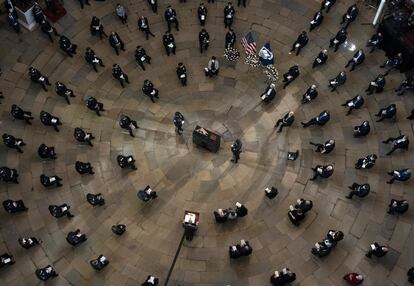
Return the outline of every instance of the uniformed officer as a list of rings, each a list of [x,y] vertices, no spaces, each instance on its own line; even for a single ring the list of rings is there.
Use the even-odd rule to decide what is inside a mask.
[[[317,86],[315,85],[311,85],[307,90],[303,96],[302,97],[302,103],[305,104],[310,102],[315,99],[318,95]]]
[[[16,138],[12,135],[4,133],[2,136],[3,140],[3,142],[8,148],[15,149],[20,153],[23,153],[22,149],[19,147],[27,145],[22,141],[24,140]]]
[[[177,75],[183,87],[187,85],[187,75],[186,68],[182,62],[180,62],[177,67],[176,70]]]
[[[140,46],[137,46],[135,52],[135,58],[138,65],[144,70],[145,70],[144,63],[152,64],[151,63],[151,58],[150,56],[146,54],[146,52],[144,48]]]
[[[175,54],[176,48],[175,40],[173,35],[167,31],[164,35],[163,38],[163,43],[168,57],[171,53]]]
[[[209,33],[203,28],[199,33],[199,39],[200,53],[203,53],[203,51],[207,51],[207,50],[209,46]]]
[[[91,96],[87,98],[86,103],[87,108],[93,111],[99,116],[101,116],[100,111],[105,111],[103,103],[97,101],[97,99]]]
[[[102,60],[98,57],[97,56],[93,50],[89,47],[87,47],[85,53],[85,59],[87,63],[91,65],[96,72],[98,72],[97,67],[97,65],[98,63],[101,67],[105,67]]]
[[[231,2],[228,2],[227,6],[224,9],[224,23],[226,29],[228,27],[231,28],[231,26],[232,26],[235,13],[235,9],[233,7]]]
[[[171,24],[173,24],[174,22],[176,30],[179,31],[179,25],[176,12],[169,4],[164,14],[164,17],[167,23],[168,28],[168,32],[171,32]]]
[[[306,31],[302,31],[302,33],[298,36],[296,41],[293,44],[289,54],[296,50],[296,56],[299,55],[300,51],[303,47],[305,47],[309,40],[308,36],[307,35]]]
[[[155,102],[154,98],[160,99],[159,98],[159,93],[158,89],[154,88],[154,87],[153,83],[149,80],[145,80],[142,89],[143,93],[149,97],[154,104]]]
[[[103,36],[108,37],[104,30],[104,28],[102,24],[101,23],[100,19],[95,16],[93,16],[91,21],[90,28],[91,34],[94,35],[98,33],[100,37],[100,39],[103,39]]]
[[[347,31],[344,29],[340,29],[337,33],[335,37],[330,40],[330,47],[334,47],[334,52],[336,52],[338,50],[339,46],[343,44],[346,41],[347,37]]]
[[[328,58],[327,50],[325,49],[321,51],[315,59],[313,63],[312,68],[315,68],[316,66],[325,64]]]
[[[119,49],[120,49],[125,52],[124,43],[116,32],[111,32],[110,36],[109,37],[109,42],[112,47],[115,51],[118,56],[119,54]]]
[[[339,73],[335,78],[330,80],[329,83],[328,87],[332,87],[331,92],[335,91],[337,88],[345,83],[347,79],[345,71],[343,71]]]
[[[289,69],[287,73],[283,74],[284,79],[283,82],[285,82],[283,89],[284,89],[300,75],[299,65],[296,64],[289,68]]]
[[[355,67],[363,63],[365,59],[365,55],[363,49],[359,49],[354,55],[353,58],[350,59],[345,67],[346,69],[351,63],[352,65],[350,71],[352,71],[356,68]]]
[[[33,82],[41,84],[44,90],[47,91],[46,85],[48,85],[50,86],[51,84],[46,76],[42,75],[40,71],[33,67],[29,67],[29,76],[30,78]]]
[[[372,94],[375,90],[375,93],[379,93],[383,91],[386,83],[385,76],[384,76],[381,74],[380,74],[373,80],[375,81],[371,81],[368,87],[365,91],[368,95]]]
[[[54,116],[49,113],[45,111],[41,111],[40,114],[40,119],[42,123],[46,126],[52,126],[56,132],[59,132],[58,125],[62,125],[59,118],[55,116]]]
[[[353,109],[357,109],[361,108],[364,103],[364,99],[362,96],[358,95],[351,99],[346,101],[342,106],[347,106],[349,107],[348,111],[346,115],[352,114],[351,113]]]
[[[176,133],[180,135],[181,135],[183,131],[184,117],[181,113],[177,111],[174,115],[173,121],[175,128]]]
[[[82,129],[78,127],[76,127],[74,131],[74,137],[77,141],[82,143],[86,142],[89,146],[93,147],[91,140],[95,139],[95,137],[91,134],[93,133],[86,132]]]
[[[75,97],[73,90],[67,88],[62,82],[58,81],[55,84],[55,90],[56,94],[65,98],[66,102],[70,105],[69,97]]]
[[[119,81],[123,89],[124,87],[124,82],[129,83],[127,84],[131,83],[129,81],[128,75],[124,73],[119,65],[115,64],[114,64],[112,68],[112,73],[113,77]]]
[[[198,8],[198,18],[201,26],[204,26],[206,22],[207,14],[208,13],[207,9],[202,2]]]
[[[316,125],[321,126],[325,125],[330,119],[330,114],[328,111],[324,110],[317,116],[311,119],[307,122],[305,123],[301,122],[301,123],[304,128],[308,127],[312,125]]]
[[[21,108],[15,104],[14,103],[11,107],[11,114],[15,119],[20,120],[25,120],[26,123],[30,125],[32,124],[30,120],[35,119],[32,117],[32,113],[29,111],[25,111]]]
[[[409,140],[407,136],[405,135],[400,134],[400,136],[396,137],[390,137],[386,140],[385,140],[381,142],[385,144],[392,143],[392,149],[385,155],[391,155],[395,150],[400,149],[408,150],[409,144]]]
[[[143,16],[141,16],[138,21],[138,27],[141,31],[145,33],[147,41],[149,39],[149,35],[150,35],[154,37],[156,36],[151,32],[149,25],[149,22],[147,18]]]
[[[292,125],[295,119],[293,111],[289,111],[289,112],[285,114],[282,118],[277,121],[274,127],[276,128],[279,127],[278,131],[276,132],[280,133],[282,131],[283,127],[288,127]],[[280,124],[280,128],[279,126]]]
[[[228,32],[226,33],[225,40],[225,48],[234,48],[234,47],[236,40],[236,35],[233,30],[233,29],[230,28]]]
[[[61,35],[59,39],[59,43],[60,47],[68,56],[73,57],[73,54],[76,54],[77,45],[76,44],[72,44],[70,40],[66,36],[62,35]]]

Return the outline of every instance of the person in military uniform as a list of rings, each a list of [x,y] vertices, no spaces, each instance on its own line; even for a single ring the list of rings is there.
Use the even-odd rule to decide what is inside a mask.
[[[41,84],[44,90],[47,91],[46,85],[52,86],[51,85],[51,83],[49,81],[48,77],[44,76],[40,71],[33,67],[29,67],[29,76],[32,81],[32,82]]]
[[[204,3],[201,3],[198,8],[198,18],[201,26],[205,26],[207,16],[208,12],[206,6],[205,8]]]

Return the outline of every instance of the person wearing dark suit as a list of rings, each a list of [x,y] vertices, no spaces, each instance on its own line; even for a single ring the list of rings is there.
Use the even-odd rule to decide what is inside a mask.
[[[14,103],[11,107],[11,112],[10,112],[13,117],[18,120],[24,120],[27,124],[31,125],[32,124],[30,120],[33,120],[32,113],[29,111],[25,111],[21,108],[15,104]]]
[[[47,91],[46,85],[48,85],[50,86],[51,84],[48,79],[48,77],[44,76],[40,71],[33,67],[29,67],[29,76],[32,81],[32,82],[41,84],[45,92],[46,91]]]
[[[329,12],[332,7],[336,2],[336,0],[324,0],[321,2],[321,6],[320,11],[322,11],[326,9],[326,13],[330,13]]]
[[[339,73],[335,78],[330,80],[329,83],[328,87],[332,87],[331,92],[334,92],[338,87],[346,83],[347,77],[345,71],[343,71]]]
[[[234,47],[236,40],[236,35],[233,30],[233,29],[230,28],[228,32],[226,33],[225,40],[225,48],[234,48]]]
[[[355,20],[359,12],[359,10],[356,4],[352,4],[348,9],[347,12],[343,15],[342,20],[340,24],[344,24],[345,23],[344,29],[347,29],[350,24]]]
[[[150,56],[146,54],[146,52],[144,48],[140,46],[137,46],[136,49],[135,54],[135,58],[138,65],[145,71],[144,63],[152,64],[151,63],[151,58]]]
[[[321,25],[324,17],[321,11],[317,11],[314,16],[313,18],[310,22],[310,26],[309,30],[310,32],[317,27]]]
[[[52,146],[50,147],[44,144],[41,144],[38,149],[38,154],[41,159],[51,159],[55,160],[57,158],[56,155],[55,148]]]
[[[287,284],[294,282],[296,279],[296,274],[291,271],[290,270],[289,268],[285,268],[281,271],[275,271],[273,275],[271,276],[270,281],[273,286],[284,286]]]
[[[388,214],[392,214],[396,213],[401,214],[405,213],[409,208],[409,204],[407,200],[399,200],[391,199],[389,206],[388,204],[389,209],[387,212]]]
[[[186,68],[182,62],[180,62],[177,67],[176,69],[176,73],[183,87],[187,85],[187,73]]]
[[[293,111],[289,111],[289,112],[285,114],[282,118],[277,121],[274,127],[276,128],[279,127],[278,131],[276,132],[281,133],[284,127],[288,127],[292,125],[295,119]],[[279,126],[280,124],[280,128]]]
[[[17,179],[19,175],[16,169],[9,168],[5,166],[1,167],[0,168],[0,180],[7,183],[8,182],[12,182],[16,184],[18,184],[18,179]]]
[[[171,24],[175,24],[175,27],[178,32],[179,30],[179,25],[176,12],[169,4],[164,14],[164,17],[167,23],[168,28],[168,32],[171,32]]]
[[[203,26],[205,25],[208,12],[206,7],[205,7],[203,3],[202,2],[198,8],[198,18],[201,26]]]
[[[316,148],[315,152],[323,154],[328,154],[332,152],[334,150],[335,146],[335,140],[331,139],[322,144],[317,143],[309,142],[310,144],[316,146]]]
[[[86,104],[87,108],[93,111],[99,116],[101,116],[100,111],[105,111],[103,103],[97,101],[97,99],[93,97],[88,97],[86,101]]]
[[[318,93],[316,85],[311,85],[303,95],[302,98],[302,104],[305,104],[310,102],[315,99],[318,95]]]
[[[387,247],[384,245],[380,245],[376,242],[374,242],[374,243],[370,245],[370,249],[369,250],[366,254],[366,257],[371,258],[372,256],[373,255],[379,258],[384,256],[386,255],[388,251],[388,247]]]
[[[145,80],[142,89],[143,93],[150,98],[153,103],[155,103],[154,97],[155,98],[159,99],[159,93],[158,89],[155,88],[153,84],[150,80]]]
[[[45,19],[43,19],[42,21],[41,19],[40,25],[41,31],[48,36],[49,40],[53,43],[52,33],[57,37],[59,37],[60,36],[55,28]]]
[[[59,45],[62,50],[70,57],[73,57],[73,54],[76,54],[77,45],[76,44],[72,44],[70,40],[66,36],[62,35],[61,35],[59,39]]]
[[[296,64],[289,68],[289,69],[287,73],[283,74],[283,78],[284,78],[283,82],[285,82],[283,89],[284,89],[297,78],[300,74],[299,65]]]
[[[348,187],[352,191],[346,196],[344,196],[348,199],[352,199],[352,198],[354,195],[360,198],[366,197],[369,194],[370,190],[370,185],[368,184],[362,184],[362,185],[355,183],[352,184],[352,185]]]
[[[87,132],[82,129],[78,127],[76,127],[74,131],[74,137],[78,142],[82,143],[86,143],[90,146],[93,147],[91,140],[95,139],[95,138],[92,134],[92,133]]]
[[[73,90],[67,88],[66,85],[59,81],[58,80],[55,84],[55,90],[56,94],[64,98],[65,98],[66,102],[70,105],[69,97],[75,97]]]
[[[410,284],[414,284],[414,267],[411,267],[407,272],[407,277],[408,281]]]
[[[370,130],[370,126],[368,121],[364,121],[361,125],[357,126],[354,127],[354,131],[353,136],[357,138],[359,137],[363,137],[369,134]]]
[[[164,34],[163,39],[163,44],[165,48],[168,57],[172,52],[175,56],[176,46],[174,36],[169,32],[168,31]]]
[[[268,85],[266,89],[260,96],[263,102],[268,103],[274,99],[276,95],[276,85],[274,83],[270,83],[272,84]]]
[[[203,53],[203,51],[207,51],[207,50],[209,46],[209,33],[203,28],[199,33],[199,41],[200,53]]]
[[[381,108],[377,114],[375,114],[375,116],[380,117],[376,122],[380,122],[384,120],[385,119],[391,119],[396,118],[397,109],[395,104],[390,104],[390,105],[384,108]]]
[[[148,0],[149,6],[150,4],[151,10],[155,13],[157,13],[158,4],[157,1],[159,0]]]
[[[85,53],[85,58],[86,62],[92,66],[96,73],[97,71],[98,73],[97,67],[97,65],[98,63],[101,67],[105,67],[102,60],[98,57],[97,56],[93,50],[89,47],[87,47]]]
[[[3,140],[3,142],[8,148],[15,149],[20,153],[24,153],[20,147],[26,145],[23,141],[22,139],[16,138],[12,135],[4,133],[2,136]]]
[[[149,39],[149,35],[153,36],[151,37],[155,37],[155,36],[151,31],[149,26],[149,22],[147,18],[143,16],[141,16],[138,21],[138,27],[143,33],[144,31],[147,40]]]
[[[100,19],[95,16],[93,16],[91,21],[90,28],[91,34],[94,35],[99,34],[101,40],[102,38],[103,40],[103,36],[108,37],[104,30],[104,28],[102,24],[101,23]]]
[[[59,118],[45,111],[41,111],[40,114],[40,119],[44,126],[52,126],[56,132],[59,132],[58,126],[61,125],[62,125]]]
[[[401,134],[397,137],[390,137],[386,140],[385,140],[381,142],[385,144],[392,143],[392,149],[385,155],[391,155],[395,150],[400,149],[408,150],[409,145],[409,141],[408,136]]]
[[[396,55],[388,58],[384,63],[384,64],[379,67],[382,68],[388,67],[388,69],[385,73],[384,75],[387,76],[392,69],[399,69],[403,61],[402,54],[401,52]]]
[[[119,54],[119,49],[120,49],[125,52],[124,43],[116,32],[111,32],[110,36],[109,37],[109,42],[111,46],[115,51],[118,56]]]
[[[371,154],[363,158],[359,158],[355,164],[355,169],[368,169],[372,168],[375,164],[377,157],[377,155],[375,154]]]
[[[57,205],[49,205],[48,209],[50,213],[53,217],[58,218],[65,216],[66,216],[69,218],[71,218],[75,216],[69,211],[70,207],[69,205],[65,203],[59,206]]]
[[[158,286],[159,282],[159,279],[151,275],[149,275],[145,281],[140,285],[143,286]]]
[[[238,139],[237,138],[231,146],[231,151],[233,155],[233,157],[230,161],[236,164],[237,164],[239,159],[240,159],[240,154],[242,151],[242,142]]]
[[[327,165],[318,165],[314,168],[312,168],[312,170],[314,173],[313,177],[309,180],[313,181],[318,177],[324,178],[328,178],[333,175],[334,170],[333,165],[329,164]]]
[[[371,47],[370,53],[374,52],[373,51],[381,46],[383,41],[383,36],[381,32],[377,32],[369,39],[366,45],[366,47]]]
[[[393,177],[388,181],[387,180],[387,184],[393,184],[395,180],[404,182],[411,178],[411,169],[409,168],[404,168],[406,169],[394,170],[386,173],[389,175]]]
[[[75,169],[78,173],[82,175],[85,174],[94,174],[93,167],[91,164],[92,163],[86,162],[76,161],[75,164]]]
[[[381,74],[380,74],[372,81],[371,81],[368,87],[365,91],[368,95],[369,95],[375,92],[376,93],[381,93],[384,89],[384,87],[386,83],[385,76],[384,76]]]
[[[325,64],[328,58],[327,50],[325,49],[321,51],[315,59],[313,63],[312,68],[315,68],[316,66]]]
[[[297,40],[293,43],[292,48],[290,51],[290,54],[294,51],[296,50],[296,56],[299,55],[300,52],[302,48],[306,46],[309,40],[309,39],[306,32],[304,30],[297,38]]]
[[[116,14],[120,20],[121,20],[122,24],[126,24],[127,22],[128,15],[127,15],[125,7],[118,3],[115,10]]]
[[[183,131],[184,117],[181,113],[177,111],[174,115],[173,121],[175,128],[175,132],[179,135],[181,135]]]
[[[129,79],[127,74],[123,72],[120,66],[116,64],[114,64],[112,68],[112,73],[113,77],[119,81],[123,89],[125,87],[124,85],[124,81],[125,82],[129,84]]]
[[[413,90],[414,92],[414,72],[413,74],[407,75],[406,79],[402,81],[402,82],[399,86],[399,87],[395,89],[395,92],[397,92],[397,95],[400,96],[404,94],[407,90]]]
[[[360,49],[354,54],[353,58],[350,59],[345,67],[346,69],[351,63],[352,65],[350,71],[352,71],[356,68],[355,67],[363,63],[365,59],[365,55],[363,50],[361,49]]]
[[[119,124],[122,129],[127,129],[131,137],[135,137],[133,133],[133,129],[138,129],[139,127],[137,123],[137,121],[131,119],[129,116],[122,114],[120,117]]]
[[[43,20],[47,19],[46,18],[44,14],[44,12],[41,6],[36,2],[35,1],[32,10],[33,15],[36,22],[36,23],[40,24],[42,21]]]
[[[231,28],[231,26],[232,26],[235,14],[235,10],[233,7],[231,2],[228,2],[227,6],[224,9],[224,23],[226,29],[228,27]]]
[[[10,12],[9,11],[7,18],[8,23],[10,27],[12,27],[15,31],[16,33],[20,33],[20,24],[17,17],[14,13]]]
[[[338,50],[339,46],[343,44],[346,41],[347,37],[347,31],[344,29],[340,29],[337,33],[335,37],[330,40],[330,47],[334,47],[334,52],[336,52]]]
[[[40,176],[40,180],[41,184],[45,187],[49,187],[54,186],[59,187],[64,186],[59,182],[62,181],[62,178],[61,178],[57,176],[46,176],[45,174],[41,174]]]
[[[328,111],[324,110],[317,116],[311,119],[307,122],[305,123],[301,122],[301,123],[304,128],[308,127],[312,125],[324,126],[330,119],[330,114]]]
[[[348,107],[348,111],[346,115],[347,115],[351,114],[352,110],[361,108],[362,107],[364,103],[364,99],[362,96],[358,95],[353,98],[346,101],[342,106],[344,106]]]

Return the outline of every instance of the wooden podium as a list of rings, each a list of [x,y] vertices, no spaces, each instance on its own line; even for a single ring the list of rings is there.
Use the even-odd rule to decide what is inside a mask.
[[[196,145],[206,149],[212,152],[216,152],[219,150],[220,146],[220,142],[221,136],[206,129],[199,126],[196,126],[195,130],[193,132],[193,143]]]

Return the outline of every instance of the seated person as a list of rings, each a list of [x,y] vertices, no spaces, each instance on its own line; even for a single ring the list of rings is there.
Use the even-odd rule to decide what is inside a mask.
[[[112,228],[111,227],[113,233],[120,236],[121,235],[126,231],[126,225],[122,224],[115,224],[117,225],[113,225]]]
[[[374,242],[374,243],[370,245],[370,249],[369,250],[366,254],[366,257],[371,258],[372,256],[373,255],[379,258],[384,256],[386,255],[388,251],[388,247],[379,245],[377,242]]]
[[[273,83],[269,85],[264,92],[264,93],[260,94],[262,95],[260,96],[263,102],[267,103],[274,99],[276,95],[276,87]]]
[[[313,125],[324,126],[330,119],[330,114],[328,111],[324,110],[317,116],[311,119],[307,122],[306,123],[302,122],[301,123],[304,128],[306,128]]]
[[[138,199],[139,198],[145,202],[149,201],[150,200],[154,199],[158,197],[155,191],[152,190],[149,185],[147,185],[144,190],[140,190],[137,195],[138,195]]]
[[[236,202],[236,209],[237,217],[243,217],[247,215],[248,213],[248,209],[242,204],[238,202]]]
[[[321,51],[315,59],[313,63],[312,68],[315,68],[316,66],[325,64],[328,58],[328,54],[326,49],[325,49]]]
[[[77,230],[69,232],[67,236],[66,237],[66,241],[73,246],[75,246],[79,245],[87,240],[87,239],[86,235],[81,233],[79,229],[77,229]]]
[[[149,275],[145,281],[145,282],[140,285],[142,286],[157,286],[159,283],[159,279],[151,275]]]
[[[295,206],[295,209],[299,209],[304,213],[305,213],[311,210],[313,206],[313,202],[310,200],[306,200],[302,198],[298,199],[297,199]]]
[[[48,209],[52,216],[58,218],[65,216],[66,216],[69,218],[75,217],[69,212],[70,206],[66,204],[63,204],[59,206],[55,205],[49,205]]]
[[[381,118],[376,121],[376,122],[380,122],[384,120],[385,119],[390,119],[395,118],[397,112],[396,105],[394,104],[390,104],[390,105],[384,108],[381,108],[377,114],[374,115]]]
[[[288,216],[291,222],[296,226],[298,226],[301,221],[305,218],[305,214],[300,208],[296,208],[291,205],[290,205],[288,213]]]
[[[16,169],[12,169],[4,166],[5,167],[0,167],[0,179],[5,182],[12,182],[16,184],[18,184],[18,180],[17,179],[19,175],[18,174]]]
[[[318,95],[318,93],[316,85],[311,85],[307,90],[305,94],[302,97],[302,102],[303,104],[308,103],[315,99]]]
[[[287,113],[281,118],[277,121],[274,127],[276,128],[279,127],[278,131],[276,132],[281,133],[284,127],[288,127],[292,125],[295,119],[294,112],[292,111],[290,111]]]
[[[74,129],[74,137],[77,141],[82,143],[86,143],[90,146],[93,147],[91,140],[95,139],[95,138],[92,134],[92,133],[85,132],[84,130],[78,127]]]
[[[240,255],[243,256],[249,256],[252,252],[252,247],[250,246],[248,241],[242,240],[241,241],[239,247]]]
[[[355,195],[358,197],[362,198],[368,195],[370,191],[370,185],[368,184],[362,184],[362,185],[355,183],[353,183],[352,186],[347,187],[352,190],[351,191],[346,197],[346,198],[351,199]]]
[[[54,269],[51,265],[47,265],[46,267],[37,269],[35,272],[36,275],[40,280],[45,281],[51,278],[54,278],[58,276],[57,272]]]
[[[386,140],[385,140],[381,142],[385,144],[392,143],[392,149],[385,155],[389,155],[392,154],[395,150],[400,149],[408,150],[409,144],[409,140],[407,136],[402,134],[399,135],[401,136],[395,137],[390,137]]]
[[[317,177],[328,178],[332,175],[334,170],[333,165],[329,164],[330,165],[318,165],[314,168],[311,169],[314,171],[314,176],[309,180],[315,180]]]
[[[266,197],[269,197],[267,198],[272,199],[276,197],[278,193],[278,192],[277,188],[273,187],[270,188],[266,187],[265,189],[265,193]]]
[[[409,283],[414,284],[414,267],[412,267],[407,271],[408,281]]]
[[[358,160],[355,165],[355,168],[358,169],[368,169],[372,168],[375,164],[377,157],[374,153],[363,158],[358,159]]]
[[[400,181],[407,181],[411,176],[411,169],[409,168],[405,168],[407,169],[395,170],[386,174],[393,176],[388,182],[387,180],[387,184],[392,184],[395,180]]]
[[[98,258],[90,261],[91,266],[96,270],[101,270],[106,267],[109,263],[109,261],[105,256],[101,255],[99,255]]]
[[[398,96],[400,96],[404,94],[406,90],[414,90],[414,74],[412,74],[412,75],[406,78],[407,79],[403,81],[397,89],[394,90],[396,91]]]
[[[23,153],[22,149],[19,147],[27,145],[22,141],[24,140],[16,138],[12,135],[4,133],[2,136],[4,144],[9,148],[16,149],[19,153]]]
[[[195,234],[198,229],[198,221],[196,221],[196,214],[188,212],[185,215],[183,222],[184,231],[185,239],[191,242]]]
[[[4,254],[0,255],[0,268],[5,267],[3,266],[11,265],[15,263],[13,256],[8,254],[9,253],[2,253]]]
[[[348,273],[342,278],[346,281],[351,285],[354,286],[360,285],[363,281],[364,279],[362,275],[357,273]]]
[[[101,194],[102,193],[95,194],[89,193],[86,195],[87,201],[87,202],[91,204],[93,206],[97,206],[97,205],[101,206],[105,204],[105,201]]]
[[[313,142],[309,142],[310,144],[315,146],[317,147],[315,151],[316,152],[323,154],[328,154],[332,152],[334,150],[335,146],[335,140],[331,139],[322,144],[314,143]]]
[[[392,214],[396,213],[401,214],[405,213],[408,209],[409,208],[409,204],[407,200],[399,200],[391,199],[389,206],[388,214]]]
[[[346,83],[347,77],[345,71],[343,71],[339,73],[335,78],[330,80],[329,83],[328,87],[332,87],[331,92],[335,91],[338,87]]]
[[[76,161],[75,165],[75,169],[78,173],[82,175],[85,174],[94,174],[92,165],[88,162],[84,163],[85,162]]]
[[[365,91],[368,95],[369,95],[375,92],[376,93],[381,93],[384,89],[384,87],[386,83],[385,76],[384,76],[381,74],[380,74],[373,80],[375,81],[371,81],[368,87]]]
[[[56,132],[59,132],[58,125],[62,125],[59,118],[54,116],[51,114],[47,112],[43,111],[41,111],[40,115],[40,119],[42,123],[46,126],[52,126]]]
[[[291,269],[288,268],[284,268],[281,272],[277,271],[276,270],[272,276],[271,275],[270,282],[271,282],[273,286],[283,286],[290,283],[294,282],[296,279],[296,274],[289,270]]]
[[[222,223],[226,222],[229,215],[227,211],[222,209],[218,209],[218,210],[213,212],[215,219],[216,222],[218,223]]]
[[[229,254],[230,258],[231,258],[235,259],[240,257],[241,256],[240,251],[237,244],[236,246],[232,245],[234,246],[229,246]]]
[[[366,47],[371,47],[370,53],[371,53],[377,48],[379,48],[383,41],[383,36],[381,32],[377,32],[369,39],[366,45]]]
[[[344,233],[342,231],[334,230],[329,230],[326,237],[330,240],[333,241],[337,242],[342,240],[344,237]]]
[[[14,201],[12,200],[6,200],[2,202],[4,209],[9,213],[17,213],[25,211],[29,210],[28,209],[24,204],[25,203],[21,200]]]
[[[13,117],[14,118],[18,120],[24,120],[27,124],[31,125],[32,124],[30,120],[32,120],[34,119],[31,112],[29,111],[25,111],[21,108],[15,104],[13,104],[10,112]]]
[[[28,249],[36,245],[39,245],[41,242],[40,238],[39,240],[35,237],[21,237],[23,238],[19,238],[18,241],[21,246],[26,249]]]
[[[38,154],[40,158],[45,159],[56,159],[55,147],[49,147],[44,144],[41,144],[38,149]]]
[[[134,156],[128,156],[118,155],[117,158],[117,162],[119,166],[123,169],[128,169],[137,170],[137,169],[134,163],[135,161],[133,157]]]
[[[362,137],[368,135],[370,131],[370,126],[368,121],[364,121],[361,125],[357,126],[354,127],[354,137]]]
[[[283,89],[284,89],[297,78],[300,74],[299,65],[296,64],[289,68],[289,69],[287,73],[283,74],[283,78],[284,78],[283,82],[285,82]]]
[[[348,100],[341,106],[347,106],[348,108],[347,115],[351,114],[352,110],[361,108],[362,107],[364,103],[364,99],[362,96],[358,95],[353,98],[349,100]]]
[[[206,76],[211,77],[218,75],[219,71],[219,63],[215,56],[214,56],[209,60],[208,65],[205,69],[204,67],[205,74]]]

